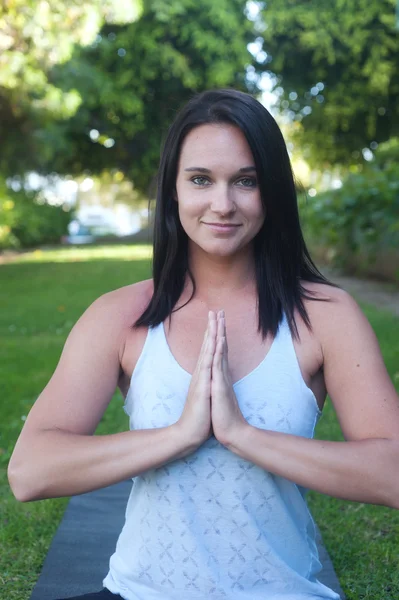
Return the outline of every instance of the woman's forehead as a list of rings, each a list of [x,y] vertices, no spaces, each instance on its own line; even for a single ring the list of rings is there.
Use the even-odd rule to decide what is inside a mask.
[[[254,161],[250,147],[243,133],[237,126],[223,123],[221,124],[206,124],[198,126],[189,132],[183,142],[180,154],[179,167],[183,169],[195,167],[205,167],[221,163],[229,163],[233,166],[238,167],[247,167],[253,165]],[[202,161],[201,165],[198,161]]]

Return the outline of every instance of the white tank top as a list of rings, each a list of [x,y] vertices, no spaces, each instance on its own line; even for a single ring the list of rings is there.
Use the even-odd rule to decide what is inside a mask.
[[[127,600],[339,600],[339,595],[318,581],[317,574],[321,569],[315,539],[315,526],[305,501],[305,490],[285,479],[274,475],[231,452],[212,437],[191,455],[135,477],[126,512],[126,521],[118,540],[115,553],[110,557],[110,569],[103,586]],[[320,413],[314,394],[306,385],[301,374],[288,324],[284,316],[268,354],[254,370],[233,385],[241,411],[248,422],[255,427],[311,438]],[[149,329],[143,349],[133,373],[124,408],[130,419],[130,430],[170,426],[179,419],[185,403],[191,377],[176,361],[167,343],[164,326],[160,325]]]

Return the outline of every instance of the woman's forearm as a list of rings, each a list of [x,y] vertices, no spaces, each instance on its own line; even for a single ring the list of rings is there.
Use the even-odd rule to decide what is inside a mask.
[[[25,441],[24,448],[16,448],[8,469],[8,474],[11,487],[16,498],[21,501],[28,501],[80,494],[104,487],[133,477],[150,469],[159,467],[167,463],[191,453],[195,448],[186,443],[179,437],[177,428],[173,425],[165,428],[131,431],[108,435],[98,436],[81,435],[59,430],[48,430],[36,433],[28,450]]]
[[[337,442],[315,440],[288,434],[259,429],[249,425],[245,425],[235,432],[234,439],[225,443],[230,451],[274,474],[290,480],[301,486],[332,496],[358,502],[378,504],[399,508],[399,442],[388,439],[370,439],[359,441]]]

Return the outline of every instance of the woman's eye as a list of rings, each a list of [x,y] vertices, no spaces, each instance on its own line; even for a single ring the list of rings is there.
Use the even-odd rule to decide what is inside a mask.
[[[208,185],[209,184],[209,180],[205,177],[201,176],[196,176],[191,179],[191,181],[197,185],[202,186]]]
[[[238,183],[238,185],[245,187],[256,187],[257,185],[257,181],[255,178],[249,178],[251,177],[241,179],[236,183]]]

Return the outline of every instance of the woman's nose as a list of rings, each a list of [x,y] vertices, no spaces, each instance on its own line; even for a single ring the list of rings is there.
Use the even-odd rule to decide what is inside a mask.
[[[225,187],[220,187],[219,189],[215,189],[212,199],[210,209],[215,212],[223,215],[231,213],[236,211],[236,207],[232,191]]]

